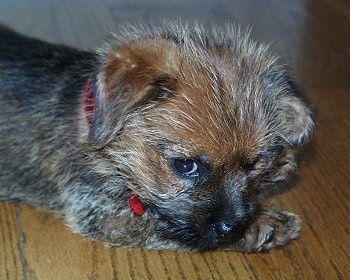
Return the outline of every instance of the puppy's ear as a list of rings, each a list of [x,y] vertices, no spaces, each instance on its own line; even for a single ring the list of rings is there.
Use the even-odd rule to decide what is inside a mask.
[[[155,42],[155,40],[147,40],[126,44],[110,50],[106,53],[102,59],[102,65],[96,80],[96,89],[97,93],[96,110],[92,119],[91,127],[89,133],[89,140],[96,143],[105,143],[111,140],[122,128],[129,113],[143,107],[148,102],[166,98],[174,89],[175,83],[169,72],[175,65],[175,48],[172,43],[165,40],[160,39]]]
[[[280,123],[277,128],[282,137],[289,143],[295,146],[301,145],[311,138],[314,127],[314,116],[308,101],[305,96],[301,87],[297,84],[295,80],[288,75],[284,73],[282,75],[278,74],[271,80],[270,78],[267,83],[265,79],[265,84],[267,91],[273,94],[274,88],[273,84],[278,84],[279,94],[276,99],[279,114],[278,118]]]

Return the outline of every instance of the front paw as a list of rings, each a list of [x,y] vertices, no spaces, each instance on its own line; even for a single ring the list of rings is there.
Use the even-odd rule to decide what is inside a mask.
[[[241,251],[254,252],[265,251],[277,247],[283,246],[292,240],[296,239],[300,236],[301,228],[301,222],[298,216],[292,213],[281,211],[277,211],[263,207],[255,220],[247,229],[237,243],[237,249]]]

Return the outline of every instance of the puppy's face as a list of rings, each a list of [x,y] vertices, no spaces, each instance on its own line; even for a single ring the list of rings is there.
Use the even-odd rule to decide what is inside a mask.
[[[100,147],[101,157],[107,161],[109,176],[124,177],[126,191],[136,193],[148,209],[147,215],[153,219],[155,230],[165,237],[177,240],[187,247],[204,249],[213,248],[229,243],[242,231],[254,212],[254,195],[259,186],[268,182],[283,180],[295,168],[293,148],[299,145],[309,137],[312,124],[311,112],[298,94],[295,84],[282,70],[274,65],[273,59],[261,49],[252,49],[245,37],[240,46],[238,42],[205,43],[193,38],[180,38],[167,35],[143,39],[111,49],[105,54],[97,81],[98,93],[97,108],[89,134],[90,141]]]

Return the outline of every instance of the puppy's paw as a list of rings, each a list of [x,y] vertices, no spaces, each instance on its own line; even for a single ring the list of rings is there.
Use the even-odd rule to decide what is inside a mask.
[[[237,243],[237,249],[241,251],[254,252],[265,251],[277,247],[283,246],[292,240],[296,239],[300,236],[301,228],[301,222],[298,216],[292,213],[281,211],[276,211],[271,209],[263,208],[256,219],[254,221],[247,229]]]
[[[287,245],[286,244],[290,241],[299,237],[301,230],[301,222],[298,216],[294,214],[287,212],[276,212],[270,216],[270,220],[263,224],[259,227],[259,231],[257,235],[257,239],[256,248],[253,250],[259,251],[264,250],[268,250],[275,247]]]

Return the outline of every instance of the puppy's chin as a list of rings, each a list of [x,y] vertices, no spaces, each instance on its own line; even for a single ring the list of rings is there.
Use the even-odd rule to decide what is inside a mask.
[[[207,250],[216,249],[220,247],[220,240],[217,235],[213,231],[209,230],[204,234],[200,235],[198,233],[194,233],[191,229],[174,224],[168,221],[165,222],[160,222],[159,228],[155,229],[160,233],[160,235],[164,238],[172,240],[175,240],[181,244],[181,245],[190,250],[198,250],[202,251]]]

